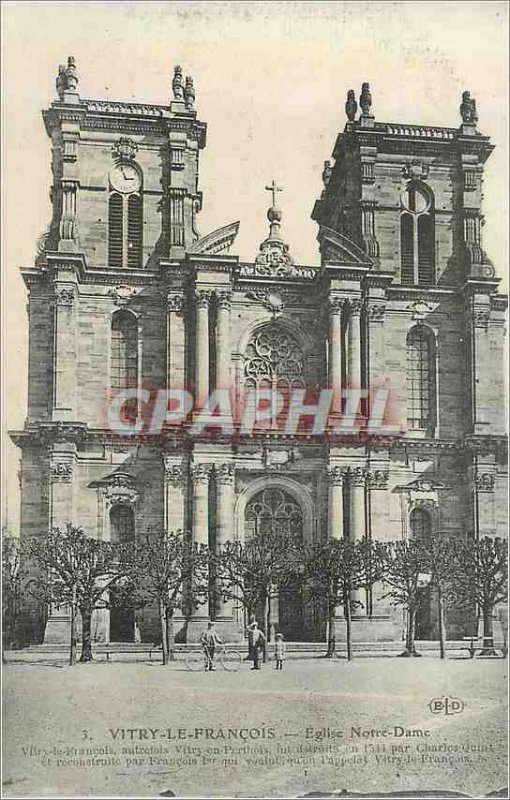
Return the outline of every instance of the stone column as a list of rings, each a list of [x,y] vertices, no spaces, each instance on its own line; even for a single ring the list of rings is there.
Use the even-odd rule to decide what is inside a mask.
[[[231,359],[230,336],[230,322],[231,292],[221,292],[218,296],[216,335],[216,388],[227,389],[231,389],[230,374]]]
[[[349,387],[357,388],[361,388],[361,327],[360,323],[361,303],[361,299],[355,299],[350,301],[350,314],[348,328],[348,381]]]
[[[57,528],[64,532],[67,524],[72,524],[74,520],[73,483],[75,446],[71,443],[65,442],[50,446],[49,459],[50,501],[50,528]],[[44,644],[69,642],[70,633],[70,609],[67,604],[58,606],[51,604],[49,615],[44,634]]]
[[[342,364],[343,355],[342,350],[342,310],[344,303],[343,299],[331,297],[329,304],[329,386],[335,390],[332,407],[332,413],[338,415],[341,411]]]
[[[330,466],[328,469],[329,487],[328,500],[328,535],[330,539],[342,539],[344,534],[343,503],[343,487],[345,470],[338,466]]]
[[[182,294],[175,292],[170,292],[167,297],[167,388],[172,388],[183,389],[186,383],[186,347],[184,313],[185,312],[184,301]]]
[[[199,291],[196,295],[196,344],[195,377],[196,392],[195,405],[203,406],[207,400],[209,393],[209,306],[211,293],[206,291]]]
[[[164,455],[164,490],[165,494],[164,521],[165,532],[186,531],[186,496],[187,472],[182,464],[182,459],[178,456]],[[174,612],[174,628],[176,634],[183,623],[181,606]]]
[[[216,546],[219,548],[226,543],[233,540],[234,534],[234,465],[228,463],[216,466],[217,507],[216,528]],[[225,600],[220,595],[218,603],[216,621],[232,621],[233,611],[233,601],[229,599]]]
[[[198,545],[209,545],[209,478],[211,469],[210,465],[197,463],[193,465],[191,470],[193,491],[192,502],[192,543]],[[209,619],[209,604],[207,600],[206,602],[192,608],[191,613],[192,621],[203,621]]]
[[[365,470],[361,467],[356,467],[350,470],[350,486],[349,499],[350,521],[350,539],[354,542],[361,540],[366,533],[365,514]],[[362,589],[354,590],[351,595],[352,599],[363,603],[363,607],[359,606],[352,611],[357,616],[366,616],[366,602],[365,591]]]
[[[76,314],[75,310],[76,296],[74,283],[56,283],[55,288],[54,325],[54,356],[53,369],[54,373],[53,390],[53,421],[73,421],[76,417]]]

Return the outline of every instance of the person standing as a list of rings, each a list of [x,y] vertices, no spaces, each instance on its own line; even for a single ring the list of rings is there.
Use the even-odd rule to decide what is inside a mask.
[[[245,660],[253,660],[253,630],[257,625],[256,617],[252,614],[250,617],[249,623],[247,627],[248,639],[248,655]]]
[[[207,630],[202,633],[200,641],[204,651],[204,667],[205,671],[214,671],[214,663],[216,648],[216,646],[223,643],[214,629],[214,623],[209,620]]]
[[[262,662],[264,658],[266,639],[264,633],[258,627],[256,620],[252,628],[252,656],[254,664],[253,669],[260,670]]]
[[[279,670],[283,670],[283,663],[285,659],[286,649],[285,642],[281,633],[276,634],[275,647],[275,660],[276,662],[275,669]]]

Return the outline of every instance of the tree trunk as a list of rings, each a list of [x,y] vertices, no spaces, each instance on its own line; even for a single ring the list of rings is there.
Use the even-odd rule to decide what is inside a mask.
[[[166,608],[166,631],[167,649],[168,661],[172,661],[175,660],[175,645],[174,618],[174,608]]]
[[[408,609],[407,614],[406,641],[405,651],[400,655],[403,657],[419,657],[422,655],[416,651],[415,644],[416,608],[413,606]]]
[[[333,657],[335,653],[336,649],[335,615],[335,610],[336,606],[331,597],[328,602],[328,638],[327,657]]]
[[[161,598],[158,602],[159,610],[160,626],[162,649],[162,664],[165,665],[168,663],[168,645],[166,623],[166,609],[164,604]]]
[[[351,614],[350,593],[346,588],[344,591],[344,615],[346,622],[346,633],[347,655],[347,659],[349,662],[352,658],[352,643],[351,620]]]
[[[439,632],[440,658],[445,660],[446,652],[445,622],[444,617],[444,604],[442,592],[440,587],[438,584],[437,589],[438,612]]]
[[[483,624],[483,645],[480,654],[482,656],[493,656],[497,655],[496,651],[494,648],[493,623],[493,615],[492,617],[493,608],[492,604],[487,603],[482,606]]]
[[[92,650],[91,623],[92,609],[88,608],[80,608],[80,610],[82,621],[82,650],[80,658],[80,662],[88,662],[93,659]]]
[[[71,617],[70,622],[70,646],[69,665],[74,666],[77,660],[76,655],[76,585],[73,585],[70,609],[70,613]]]

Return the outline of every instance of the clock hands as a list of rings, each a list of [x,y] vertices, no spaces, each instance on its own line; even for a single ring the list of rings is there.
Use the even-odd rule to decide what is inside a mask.
[[[130,181],[134,181],[135,179],[136,178],[132,175],[130,176],[125,174],[124,167],[122,166],[120,166],[120,170],[125,180]]]

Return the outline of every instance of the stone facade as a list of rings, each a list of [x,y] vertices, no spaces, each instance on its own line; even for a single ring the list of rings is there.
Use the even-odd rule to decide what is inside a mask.
[[[203,201],[198,186],[199,151],[205,146],[206,126],[196,118],[193,83],[176,67],[169,106],[81,99],[73,58],[57,78],[58,99],[42,114],[52,146],[52,219],[33,267],[21,270],[29,292],[29,383],[27,425],[12,436],[22,450],[21,530],[24,537],[71,522],[103,540],[130,523],[139,537],[151,526],[188,530],[195,541],[214,543],[247,537],[262,504],[269,517],[285,506],[308,540],[341,535],[389,540],[413,535],[413,525],[453,536],[506,536],[506,474],[502,368],[506,298],[497,292],[499,278],[481,246],[483,164],[493,148],[464,101],[459,129],[375,122],[368,83],[363,85],[359,119],[352,91],[346,104],[347,122],[323,171],[324,189],[312,212],[319,227],[320,267],[297,265],[281,235],[274,182],[269,234],[252,264],[227,253],[237,237],[237,222],[199,239],[194,221]],[[252,435],[194,434],[190,423],[156,436],[119,437],[110,430],[106,408],[116,373],[129,345],[133,385],[142,390],[191,387],[202,403],[213,389],[226,388],[234,393],[284,377],[288,387],[392,385],[400,431],[391,436],[368,431],[344,438],[270,430]],[[282,598],[273,607],[273,623],[291,638],[324,639],[325,611],[313,604]],[[361,640],[401,638],[402,618],[376,590],[354,620],[354,636]],[[241,638],[245,620],[230,602],[216,608],[182,609],[182,636],[194,640],[210,614],[227,637]],[[66,610],[54,611],[46,623],[34,612],[30,636],[35,640],[57,641],[67,634]],[[95,623],[95,639],[134,638],[134,618],[114,621],[102,610]],[[438,635],[429,597],[425,598],[417,632],[425,639]],[[156,621],[149,608],[137,620],[143,641],[154,640]],[[450,617],[449,636],[462,634],[462,622]]]

